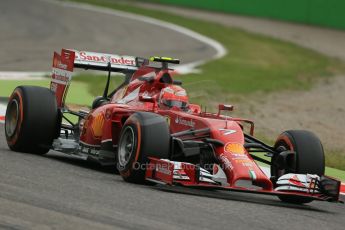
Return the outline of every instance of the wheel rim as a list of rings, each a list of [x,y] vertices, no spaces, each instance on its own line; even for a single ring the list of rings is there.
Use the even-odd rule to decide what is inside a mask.
[[[119,147],[118,156],[119,162],[118,162],[121,167],[125,167],[128,163],[129,162],[132,155],[135,150],[136,141],[134,131],[132,127],[128,126],[127,126],[124,131],[122,138],[121,136],[121,141]]]
[[[17,100],[15,99],[13,99],[10,103],[7,109],[5,121],[5,130],[6,134],[8,137],[12,137],[15,133],[18,125],[19,115],[19,105]]]

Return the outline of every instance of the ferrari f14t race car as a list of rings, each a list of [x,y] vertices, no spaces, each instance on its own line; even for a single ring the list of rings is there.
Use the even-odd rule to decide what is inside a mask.
[[[50,89],[33,86],[18,86],[9,98],[5,120],[5,132],[9,148],[14,151],[43,154],[53,150],[96,161],[104,165],[116,165],[118,171],[125,181],[137,183],[151,182],[168,186],[181,186],[193,188],[214,189],[275,195],[285,202],[306,203],[316,200],[339,202],[340,181],[324,175],[325,168],[324,151],[319,139],[310,131],[294,130],[286,131],[279,135],[274,145],[270,146],[254,137],[254,124],[251,120],[224,115],[233,111],[233,105],[219,104],[218,113],[203,112],[199,105],[190,103],[186,91],[181,87],[182,83],[173,79],[174,71],[168,64],[179,64],[179,60],[163,57],[142,58],[63,49],[61,54],[54,53],[53,68]],[[80,68],[107,72],[107,82],[102,96],[97,97],[92,104],[90,111],[71,111],[64,103],[72,77],[72,73],[75,68]],[[110,77],[119,77],[120,73],[125,79],[115,90],[109,90]],[[271,174],[267,176],[257,163],[257,161],[269,165]],[[77,122],[71,122],[70,115],[77,116]]]

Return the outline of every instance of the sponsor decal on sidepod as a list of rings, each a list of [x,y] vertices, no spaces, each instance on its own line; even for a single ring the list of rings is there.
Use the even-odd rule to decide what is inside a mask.
[[[195,126],[195,122],[192,120],[186,120],[180,117],[176,117],[175,122],[177,124],[183,125],[191,127],[194,127]]]

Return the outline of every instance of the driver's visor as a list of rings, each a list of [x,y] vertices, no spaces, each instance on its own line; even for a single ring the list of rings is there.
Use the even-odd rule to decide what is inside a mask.
[[[174,100],[162,100],[163,104],[164,104],[169,107],[171,108],[172,107],[176,107],[184,109],[187,107],[187,102],[180,101]]]

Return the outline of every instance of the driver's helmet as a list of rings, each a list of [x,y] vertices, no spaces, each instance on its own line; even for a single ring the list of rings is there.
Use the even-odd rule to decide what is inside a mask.
[[[188,97],[186,91],[181,87],[176,85],[172,85],[162,89],[159,98],[159,104],[160,108],[166,109],[169,108],[175,108],[180,109],[184,111],[188,110]]]

